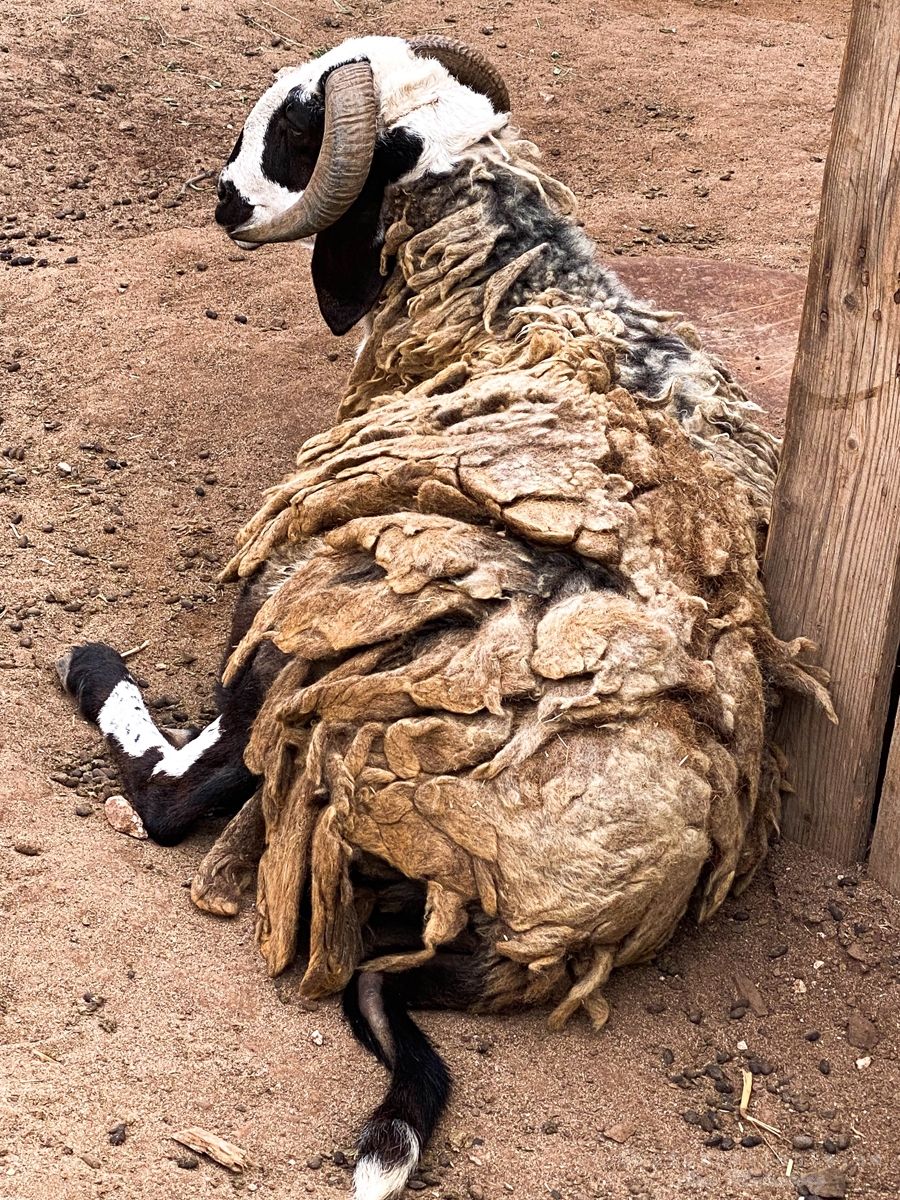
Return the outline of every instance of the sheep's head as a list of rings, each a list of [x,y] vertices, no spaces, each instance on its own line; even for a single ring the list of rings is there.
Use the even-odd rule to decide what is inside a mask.
[[[353,39],[298,68],[287,68],[255,105],[219,178],[216,219],[239,245],[248,250],[266,242],[316,239],[311,270],[323,315],[334,333],[345,333],[373,306],[383,282],[379,269],[383,233],[381,214],[385,188],[392,182],[450,169],[466,149],[507,124],[509,100],[502,78],[480,55],[450,38],[404,39],[370,37]]]

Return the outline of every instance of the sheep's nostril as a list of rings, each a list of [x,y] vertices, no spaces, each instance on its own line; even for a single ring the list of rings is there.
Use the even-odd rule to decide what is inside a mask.
[[[218,188],[219,201],[215,210],[215,221],[228,229],[233,229],[247,222],[253,214],[254,208],[239,192],[231,180],[220,181]]]

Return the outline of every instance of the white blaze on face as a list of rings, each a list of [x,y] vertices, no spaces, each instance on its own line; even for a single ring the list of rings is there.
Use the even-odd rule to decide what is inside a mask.
[[[140,758],[150,750],[157,750],[162,758],[154,765],[153,775],[162,774],[179,778],[222,736],[221,719],[217,718],[194,739],[179,749],[172,746],[157,727],[146,707],[139,689],[132,681],[122,680],[112,691],[98,714],[97,725],[105,736],[114,738],[124,752],[133,758]]]
[[[378,132],[398,126],[411,130],[423,140],[423,152],[415,168],[403,179],[407,182],[429,172],[448,172],[466,149],[506,126],[509,114],[496,114],[488,98],[461,85],[437,60],[415,56],[404,39],[384,37],[351,38],[329,52],[298,67],[286,68],[253,108],[244,126],[240,153],[223,169],[220,179],[230,180],[246,202],[254,206],[253,223],[279,216],[302,196],[302,191],[293,192],[266,177],[262,170],[265,136],[271,120],[292,90],[298,87],[312,96],[325,72],[344,63],[366,59],[372,67],[378,119]]]
[[[225,166],[220,175],[220,181],[231,181],[240,195],[254,207],[253,221],[268,219],[281,214],[294,203],[303,193],[292,191],[270,179],[263,172],[262,165],[266,133],[272,118],[295,87],[302,86],[301,68],[290,68],[283,72],[277,82],[264,93],[252,110],[243,127],[240,151],[234,160]]]

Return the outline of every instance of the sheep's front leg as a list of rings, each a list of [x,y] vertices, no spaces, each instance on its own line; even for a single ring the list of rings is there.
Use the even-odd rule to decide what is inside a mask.
[[[244,764],[243,755],[258,706],[253,689],[237,688],[228,695],[222,713],[193,739],[176,748],[156,726],[123,657],[112,648],[99,642],[73,648],[56,666],[64,687],[73,695],[83,716],[96,724],[104,734],[121,777],[126,796],[141,819],[149,836],[162,845],[173,845],[183,839],[195,819],[212,811],[236,811],[253,795],[259,781]]]

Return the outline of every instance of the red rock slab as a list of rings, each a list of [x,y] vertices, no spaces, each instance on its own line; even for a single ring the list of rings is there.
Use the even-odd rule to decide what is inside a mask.
[[[658,308],[676,310],[697,327],[705,346],[724,360],[753,400],[767,411],[763,424],[778,436],[783,436],[789,387],[798,338],[806,281],[805,273],[759,267],[737,262],[642,256],[615,260],[610,265],[639,299],[652,301]]]

